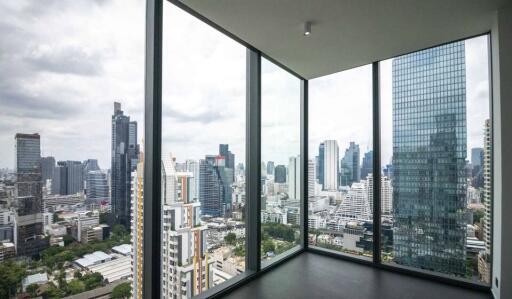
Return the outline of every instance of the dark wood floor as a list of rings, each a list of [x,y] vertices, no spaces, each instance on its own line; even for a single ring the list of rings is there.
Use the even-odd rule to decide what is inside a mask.
[[[428,299],[486,299],[493,298],[490,294],[469,290],[392,272],[312,253],[303,253],[282,265],[228,294],[223,298],[236,299],[242,298],[247,299],[253,298],[264,299],[291,298],[295,299],[306,298],[311,299],[318,298],[363,299]]]

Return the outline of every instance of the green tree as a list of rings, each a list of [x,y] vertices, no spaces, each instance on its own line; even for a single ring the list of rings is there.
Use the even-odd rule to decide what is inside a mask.
[[[77,269],[74,273],[74,278],[75,278],[79,279],[82,278],[82,273],[78,270]]]
[[[65,235],[63,236],[64,246],[67,246],[71,244],[75,241],[73,237],[70,235]]]
[[[65,296],[66,295],[64,291],[64,290],[61,289],[56,287],[53,283],[50,283],[48,287],[42,295],[44,299],[57,298],[61,298]]]
[[[31,295],[29,296],[36,297],[37,295],[37,290],[39,287],[39,285],[37,284],[32,284],[28,286],[27,285],[26,291]]]
[[[17,290],[21,283],[21,280],[27,275],[26,269],[26,265],[24,264],[17,263],[12,260],[7,260],[0,263],[0,298],[9,298],[15,295]]]
[[[112,290],[111,297],[112,298],[116,299],[129,298],[131,294],[131,287],[130,283],[126,282],[125,282],[118,285]]]
[[[126,228],[122,225],[120,224],[116,224],[112,229],[112,233],[117,236],[123,236],[127,234],[127,232]]]
[[[81,293],[85,291],[85,287],[84,282],[83,282],[78,279],[74,279],[70,281],[67,286],[67,294],[69,295],[73,295]]]
[[[273,241],[269,239],[270,240],[265,240],[262,245],[264,254],[265,253],[272,252],[276,251],[275,250],[275,245]]]
[[[81,280],[85,285],[85,289],[87,290],[91,290],[103,285],[103,281],[104,279],[102,275],[99,273],[95,272],[93,273],[84,275]]]
[[[111,217],[111,213],[106,212],[104,213],[100,213],[99,218],[99,223],[102,224],[108,224]]]
[[[236,245],[236,234],[231,232],[229,233],[224,237],[224,241],[229,245],[234,245],[232,246]]]

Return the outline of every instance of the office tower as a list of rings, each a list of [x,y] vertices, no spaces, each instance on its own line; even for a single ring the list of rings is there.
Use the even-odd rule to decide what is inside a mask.
[[[343,158],[341,162],[341,167],[346,178],[346,182],[344,182],[346,186],[350,186],[353,182],[359,182],[361,179],[361,171],[359,162],[360,160],[360,152],[359,145],[355,144],[354,142],[350,142],[349,146],[346,150]]]
[[[131,243],[132,247],[131,260],[132,286],[131,294],[132,298],[139,299],[143,298],[142,288],[143,284],[143,236],[143,214],[144,192],[143,188],[144,184],[144,157],[142,152],[140,152],[136,170],[132,172],[131,197]]]
[[[25,134],[17,133],[15,136],[15,162],[16,180],[15,187],[17,198],[17,207],[15,223],[15,242],[17,255],[30,257],[36,256],[50,244],[43,236],[43,213],[42,186],[42,177],[40,159],[40,138],[39,134]]]
[[[225,185],[222,179],[222,175],[221,173],[224,167],[223,165],[219,166],[218,156],[207,155],[205,159],[201,159],[199,165],[199,180],[200,184],[199,193],[199,198],[201,205],[203,215],[209,215],[215,217],[223,216],[226,208],[224,203],[225,195]]]
[[[59,161],[57,163],[59,171],[54,171],[54,174],[58,172],[59,178],[59,185],[58,189],[61,195],[70,195],[80,193],[84,190],[83,166],[80,161]],[[52,189],[53,187],[53,181],[52,183]]]
[[[368,193],[364,183],[358,183],[353,183],[349,190],[349,191],[336,213],[337,217],[341,218],[343,220],[367,220],[365,221],[371,220],[371,214],[370,205],[368,197]]]
[[[308,182],[307,180],[308,186],[308,197],[314,197],[315,193],[315,186],[316,182],[315,178],[316,178],[315,168],[315,164],[312,160],[308,160]],[[300,174],[299,177],[300,179]]]
[[[192,173],[188,172],[175,172],[175,160],[170,157],[163,163],[162,176],[162,181],[167,182],[162,187],[163,218],[162,223],[163,232],[162,239],[162,298],[190,298],[203,292],[213,285],[213,261],[208,258],[206,239],[206,227],[201,225],[200,219],[201,215],[201,204],[191,200],[189,189],[191,185]],[[221,158],[213,156],[213,162]],[[208,158],[200,162],[207,162]]]
[[[83,169],[83,176],[84,182],[85,183],[87,179],[87,175],[89,171],[97,171],[101,170],[98,163],[97,159],[88,159],[82,162]],[[84,184],[84,188],[86,188],[88,187]]]
[[[465,74],[465,42],[456,42],[451,44],[421,51],[394,59],[392,63],[393,115],[393,160],[394,174],[393,181],[394,233],[393,237],[394,261],[403,265],[463,276],[466,275],[466,188],[467,180],[465,171],[466,159],[466,97]]]
[[[225,166],[226,168],[235,169],[235,155],[230,151],[229,150],[229,145],[227,144],[220,144],[219,147],[219,155],[223,157],[224,157],[225,162]]]
[[[193,160],[187,160],[186,163],[186,171],[192,173],[192,179],[191,186],[189,191],[194,201],[198,201],[199,199],[199,164],[197,161]]]
[[[43,184],[45,184],[48,179],[53,179],[54,170],[56,165],[56,162],[54,157],[48,156],[50,157],[42,157],[40,163],[41,163],[41,167]]]
[[[266,170],[268,175],[274,175],[274,170],[275,166],[273,161],[269,161],[267,162],[267,166]]]
[[[381,185],[380,189],[381,193],[381,210],[383,215],[389,215],[392,211],[392,191],[391,180],[385,176],[381,176]],[[374,185],[373,174],[369,173],[364,181],[365,185],[368,195],[368,199],[370,206],[370,210],[372,216],[373,214],[373,189]]]
[[[288,176],[288,194],[290,199],[300,199],[300,155],[296,157],[289,157]]]
[[[473,167],[478,167],[482,166],[484,158],[484,149],[482,148],[472,148],[471,151],[471,163]]]
[[[363,180],[365,180],[369,173],[370,174],[371,174],[373,170],[373,151],[369,151],[365,153],[362,162],[361,171],[361,175],[360,179]]]
[[[318,167],[317,178],[319,183],[322,187],[323,190],[324,188],[324,171],[325,151],[325,147],[324,143],[320,143],[319,148],[318,164],[317,169]]]
[[[129,230],[130,214],[130,201],[131,179],[131,174],[136,168],[137,159],[139,152],[139,147],[137,143],[137,123],[134,121],[130,121],[130,117],[125,115],[121,108],[121,104],[115,101],[114,106],[114,113],[112,117],[111,170],[111,199],[113,218],[113,222],[124,225]]]
[[[94,170],[88,172],[86,178],[86,183],[87,187],[86,192],[87,198],[86,202],[91,203],[99,203],[103,201],[109,201],[109,188],[107,180],[107,175],[100,170]]]
[[[334,191],[338,189],[338,174],[339,148],[336,140],[327,140],[323,142],[324,146],[324,176],[323,178],[324,182],[323,189],[325,190]]]
[[[66,173],[66,167],[61,165],[57,164],[54,169],[54,170],[51,187],[51,194],[54,195],[66,195],[67,186]]]
[[[286,167],[283,165],[277,165],[274,170],[275,174],[274,175],[274,182],[277,183],[286,183],[286,175],[287,177],[286,171]]]

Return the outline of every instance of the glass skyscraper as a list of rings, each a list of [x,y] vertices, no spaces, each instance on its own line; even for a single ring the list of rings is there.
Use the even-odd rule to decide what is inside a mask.
[[[466,159],[466,106],[465,45],[463,41],[450,44],[395,58],[392,63],[393,118],[393,165],[394,169],[393,190],[393,203],[394,229],[393,244],[396,263],[404,265],[462,276],[466,274],[466,219],[465,221],[467,179],[465,171]]]

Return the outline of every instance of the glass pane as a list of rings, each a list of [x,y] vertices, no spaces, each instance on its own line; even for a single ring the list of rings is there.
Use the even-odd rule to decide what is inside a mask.
[[[310,93],[309,100],[309,178],[308,183],[309,205],[308,217],[309,225],[309,245],[367,258],[372,258],[373,230],[373,190],[372,167],[373,163],[372,136],[372,65],[368,65],[312,80],[309,84]]]
[[[169,2],[164,1],[163,54],[162,193],[162,298],[190,298],[226,281],[245,271],[245,226],[244,222],[245,188],[244,178],[245,144],[245,57],[247,49]]]
[[[417,268],[455,277],[490,284],[490,227],[491,181],[491,141],[489,83],[488,65],[489,61],[488,35],[424,50],[381,62],[382,130],[382,262]]]
[[[261,134],[261,175],[262,179],[261,226],[261,249],[263,264],[269,264],[273,258],[299,245],[300,241],[300,142],[300,80],[262,57],[261,71],[262,69],[261,114],[262,123]]]
[[[2,33],[0,71],[0,233],[0,298],[30,297],[60,298],[92,290],[110,290],[115,286],[125,296],[131,296],[132,254],[137,255],[136,244],[132,244],[130,232],[142,238],[142,231],[136,231],[132,225],[132,203],[143,201],[139,180],[142,157],[144,94],[144,40],[145,7],[143,1],[92,1],[79,0],[61,2],[37,1],[1,1],[0,6],[0,29]],[[142,214],[137,214],[137,221],[142,221]]]

